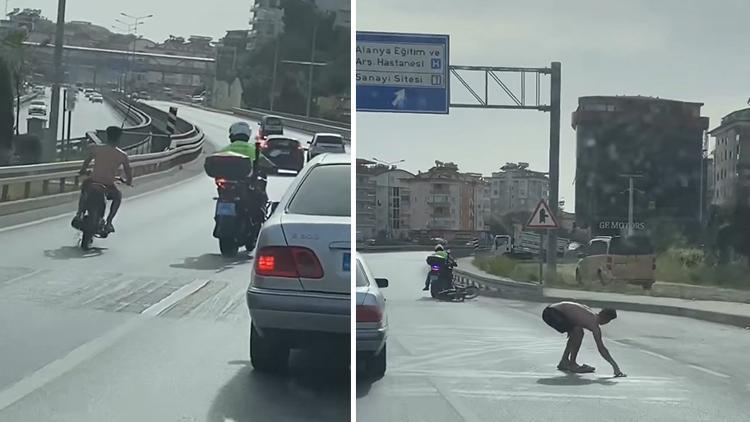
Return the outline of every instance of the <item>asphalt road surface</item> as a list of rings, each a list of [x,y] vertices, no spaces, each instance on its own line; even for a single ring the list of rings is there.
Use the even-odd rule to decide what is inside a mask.
[[[253,260],[249,254],[230,261],[221,257],[212,234],[215,187],[212,180],[201,173],[202,161],[184,170],[197,176],[148,192],[123,187],[126,197],[115,224],[117,232],[107,239],[93,242],[98,249],[83,254],[76,246],[78,235],[69,225],[72,205],[34,213],[35,221],[18,222],[0,229],[0,421],[273,421],[350,421],[349,370],[345,358],[307,353],[293,353],[291,375],[284,377],[270,377],[254,373],[249,363],[248,346],[249,318],[244,296]],[[180,106],[180,116],[200,126],[215,146],[226,146],[228,127],[238,118]],[[270,199],[278,199],[290,184],[290,177],[270,177],[268,187]]]
[[[381,421],[451,421],[747,421],[750,410],[750,371],[747,358],[750,347],[750,331],[684,318],[621,311],[618,318],[603,329],[605,343],[628,378],[613,378],[611,367],[599,356],[590,333],[586,334],[578,362],[597,366],[596,374],[567,375],[554,369],[563,351],[565,338],[544,324],[541,318],[543,304],[483,297],[464,303],[438,303],[421,290],[426,274],[425,253],[395,253],[365,255],[375,277],[387,277],[391,284],[385,291],[389,316],[388,367],[385,377],[375,382],[358,379],[357,420],[362,422]]]
[[[76,105],[72,115],[72,119],[71,138],[84,137],[87,131],[99,129],[103,129],[111,125],[121,125],[123,120],[121,115],[105,103],[92,103],[85,97],[83,93],[78,93]],[[27,133],[27,124],[28,110],[30,101],[21,105],[20,120],[19,125],[21,134]],[[39,96],[33,100],[40,100],[45,101],[48,109],[48,119],[50,109],[51,89],[48,88],[43,96]],[[59,134],[58,139],[63,139],[62,117],[63,111],[60,107]],[[66,112],[65,121],[67,126],[67,114]],[[65,128],[65,136],[67,136],[67,128]]]

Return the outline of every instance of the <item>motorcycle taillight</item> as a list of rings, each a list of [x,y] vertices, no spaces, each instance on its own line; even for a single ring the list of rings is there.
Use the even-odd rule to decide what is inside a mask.
[[[432,265],[431,267],[432,271],[438,271],[440,270],[440,266],[438,265]]]

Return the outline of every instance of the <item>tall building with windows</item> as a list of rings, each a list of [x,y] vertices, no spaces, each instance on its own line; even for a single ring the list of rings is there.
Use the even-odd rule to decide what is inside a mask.
[[[743,190],[743,183],[747,184],[750,180],[750,174],[745,174],[750,168],[750,145],[750,107],[733,112],[722,118],[721,124],[710,132],[715,141],[715,147],[713,151],[713,160],[712,171],[708,173],[708,177],[712,178],[713,186],[713,194],[711,203],[721,208],[728,208],[738,205],[740,201],[747,201],[747,190]]]
[[[251,9],[250,29],[249,36],[250,42],[249,49],[256,48],[274,39],[284,32],[284,11],[281,0],[254,0]]]
[[[593,234],[613,234],[628,221],[628,175],[636,175],[634,201],[635,229],[651,230],[650,226],[664,222],[675,223],[687,235],[697,234],[703,203],[701,184],[703,180],[703,139],[708,126],[708,118],[700,116],[702,103],[687,102],[640,96],[594,96],[579,98],[579,106],[572,116],[572,125],[576,133],[577,152],[575,213],[578,226],[591,228]]]
[[[517,163],[508,163],[501,167],[499,172],[494,172],[489,179],[489,193],[491,213],[492,217],[498,219],[506,214],[516,212],[532,212],[541,199],[547,200],[549,195],[549,180],[546,173],[530,170],[528,163],[521,162]]]
[[[483,202],[482,196],[485,191],[486,183],[480,175],[459,172],[457,164],[437,161],[435,166],[426,172],[417,174],[414,178],[405,181],[411,187],[411,208],[410,225],[413,230],[462,231],[480,231],[485,230],[482,206]]]
[[[351,0],[315,0],[315,3],[318,8],[323,11],[333,13],[335,14],[335,25],[348,28],[351,27]]]
[[[376,210],[376,182],[374,178],[372,169],[375,163],[371,161],[362,159],[357,159],[355,168],[356,176],[356,236],[358,241],[362,241],[376,237],[377,231],[375,214]]]

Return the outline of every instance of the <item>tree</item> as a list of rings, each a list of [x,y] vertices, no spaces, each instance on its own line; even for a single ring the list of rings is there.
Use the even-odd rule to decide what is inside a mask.
[[[14,125],[13,101],[14,99],[13,90],[11,82],[11,75],[7,63],[1,54],[0,56],[0,165],[6,165],[9,163],[12,149],[12,141]]]
[[[237,57],[238,68],[237,73],[243,84],[243,100],[247,107],[270,108],[270,94],[272,86],[275,54],[278,42],[278,56],[279,62],[283,60],[307,61],[310,59],[312,35],[317,25],[316,53],[315,62],[326,62],[326,66],[316,67],[314,77],[312,96],[350,95],[350,31],[334,26],[335,16],[320,13],[318,9],[308,1],[298,0],[282,0],[285,32],[277,39],[260,46],[243,57]],[[277,69],[276,88],[279,93],[274,107],[287,112],[301,114],[306,110],[308,76],[309,68],[303,65],[278,63]]]

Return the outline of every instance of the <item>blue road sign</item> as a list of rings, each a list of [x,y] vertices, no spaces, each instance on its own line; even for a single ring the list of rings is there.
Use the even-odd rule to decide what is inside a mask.
[[[398,33],[364,32],[358,31],[356,41],[356,69],[357,111],[448,114],[449,108],[450,96],[449,89],[449,35],[406,34]]]

